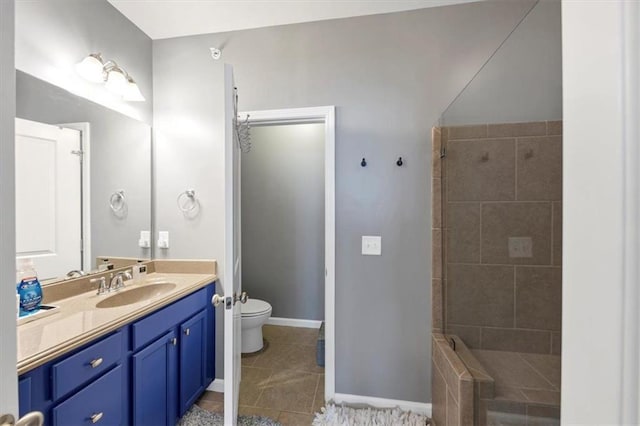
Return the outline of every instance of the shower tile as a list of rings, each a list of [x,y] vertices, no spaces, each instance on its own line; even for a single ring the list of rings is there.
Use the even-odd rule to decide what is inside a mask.
[[[515,123],[493,124],[488,124],[487,136],[491,138],[492,137],[539,136],[543,136],[547,134],[547,122],[524,122],[522,123]]]
[[[550,354],[550,332],[534,330],[527,330],[507,328],[482,328],[481,336],[482,342],[482,349],[502,351],[513,351],[531,353],[537,353]]]
[[[438,279],[434,279],[432,282],[432,328],[434,332],[443,332],[443,315],[442,302],[443,304],[442,295],[442,280]]]
[[[449,322],[454,324],[469,325],[501,326],[508,327],[513,325],[514,305],[514,277],[513,266],[458,265],[449,265],[448,269],[447,294],[447,304],[446,309]]]
[[[562,269],[555,267],[516,267],[516,327],[521,328],[561,331],[562,309]]]
[[[548,380],[553,386],[559,390],[561,385],[561,357],[554,355],[548,355],[525,353],[521,353],[521,357],[538,372]]]
[[[453,397],[451,392],[449,388],[449,392],[447,392],[446,417],[446,426],[461,426],[460,420],[459,413],[459,406],[457,402]]]
[[[443,224],[442,223],[442,180],[439,178],[433,178],[432,181],[432,228],[442,228]]]
[[[436,229],[432,229],[432,278],[437,279],[442,277],[443,250],[442,245],[442,230]]]
[[[498,201],[515,199],[515,139],[485,139],[483,140],[457,141],[450,141],[447,148],[447,188],[449,201]]]
[[[455,263],[479,263],[480,259],[480,203],[448,203],[447,210],[447,261]]]
[[[477,350],[471,351],[494,379],[496,383],[496,388],[503,387],[521,389],[556,390],[544,377],[537,372],[527,363],[522,358],[519,353],[503,351]]]
[[[560,408],[554,407],[531,405],[527,405],[527,426],[560,426]]]
[[[517,139],[517,199],[526,201],[557,200],[562,200],[562,136],[556,136],[534,137]]]
[[[562,202],[554,202],[553,205],[553,264],[557,266],[562,266],[562,231],[563,227],[562,216]]]
[[[472,139],[487,138],[487,125],[483,124],[481,125],[476,125],[458,126],[448,127],[448,140],[463,139]]]
[[[473,349],[475,348],[480,349],[480,333],[481,327],[472,326],[468,326],[453,324],[448,324],[446,332],[448,334],[457,335],[464,342],[466,346]]]
[[[482,263],[499,264],[521,264],[550,265],[551,261],[551,203],[541,203],[523,202],[521,203],[488,203],[482,204],[482,242],[481,251]],[[510,257],[508,247],[509,237],[528,237],[532,239],[532,257]]]
[[[447,389],[445,380],[440,371],[432,361],[432,390],[433,394],[432,399],[433,404],[432,411],[433,418],[437,426],[446,424],[446,397]]]
[[[562,340],[561,333],[557,332],[553,332],[552,335],[552,346],[551,353],[554,355],[561,355],[561,350]]]
[[[563,122],[561,121],[548,121],[547,124],[547,134],[550,135],[562,135],[563,131]]]
[[[519,402],[523,402],[527,401],[527,399],[520,389],[515,387],[502,386],[496,385],[494,388],[495,395],[495,399],[504,400],[514,401]]]
[[[459,403],[458,404],[459,413],[458,418],[459,425],[469,425],[473,424],[474,414],[474,384],[473,380],[462,380],[460,383],[460,393],[458,399]]]
[[[523,389],[522,392],[526,397],[528,401],[532,403],[549,405],[554,406],[560,406],[560,401],[561,399],[559,391],[535,390]]]

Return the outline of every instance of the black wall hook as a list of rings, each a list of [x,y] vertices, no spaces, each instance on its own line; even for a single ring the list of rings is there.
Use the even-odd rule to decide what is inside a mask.
[[[363,167],[366,167],[367,165],[366,159],[364,158],[363,158],[360,164],[362,168]]]
[[[402,157],[399,157],[396,163],[396,164],[398,167],[402,167],[404,163]]]

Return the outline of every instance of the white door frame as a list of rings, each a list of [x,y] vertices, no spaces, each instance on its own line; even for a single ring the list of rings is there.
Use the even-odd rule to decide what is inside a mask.
[[[640,420],[640,125],[640,3],[624,1],[592,2],[562,1],[564,142],[563,149],[563,236],[562,381],[561,419],[563,424],[638,424]]]
[[[82,210],[81,214],[82,262],[82,269],[89,272],[92,268],[93,263],[91,247],[91,191],[90,168],[90,145],[91,135],[89,122],[78,122],[76,123],[60,123],[59,126],[80,131],[81,139],[82,163],[81,174],[81,184],[82,188],[81,197]]]
[[[315,122],[323,122],[325,126],[325,156],[324,160],[325,182],[325,319],[325,401],[333,400],[335,393],[335,106],[325,106],[323,107],[315,107],[239,112],[239,119],[243,120],[249,115],[249,124],[289,124]]]

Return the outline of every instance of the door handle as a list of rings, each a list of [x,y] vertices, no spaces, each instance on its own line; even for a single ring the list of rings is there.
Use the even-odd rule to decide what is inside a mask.
[[[217,294],[214,294],[212,298],[212,303],[214,307],[217,307],[224,303],[224,296],[221,296]]]
[[[246,292],[243,292],[239,295],[235,295],[234,300],[234,304],[239,301],[243,304],[245,304],[249,298],[247,293]]]
[[[94,424],[100,421],[103,417],[103,412],[99,412],[101,413],[96,413],[91,416],[90,417],[91,422]]]

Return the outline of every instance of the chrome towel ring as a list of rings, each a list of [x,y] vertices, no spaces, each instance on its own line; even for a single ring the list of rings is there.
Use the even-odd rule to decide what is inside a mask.
[[[196,199],[195,190],[193,189],[188,189],[178,195],[177,200],[177,204],[180,211],[184,213],[188,213],[192,211],[196,208],[198,204],[198,200]]]
[[[115,213],[117,213],[123,210],[125,206],[126,202],[125,194],[124,190],[118,190],[111,195],[109,202],[111,210]]]

